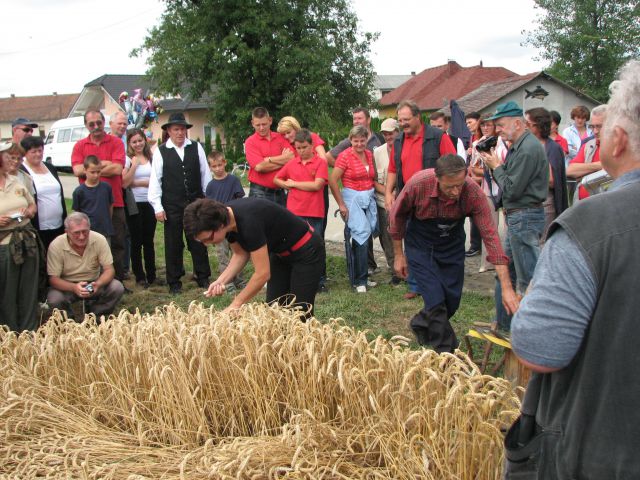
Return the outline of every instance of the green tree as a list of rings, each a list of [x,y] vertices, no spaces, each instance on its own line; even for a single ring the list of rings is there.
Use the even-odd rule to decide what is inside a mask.
[[[613,81],[618,70],[628,59],[638,57],[640,53],[640,3],[636,0],[631,1],[617,0],[535,0],[536,8],[543,11],[537,18],[538,28],[524,33],[528,36],[524,42],[539,49],[541,58],[550,61],[549,73],[604,103],[608,97],[608,86]]]
[[[369,59],[370,44],[377,34],[361,32],[358,28],[358,20],[348,0],[166,0],[166,9],[160,24],[151,30],[140,48],[133,51],[133,55],[149,52],[149,75],[154,81],[160,94],[188,93],[192,98],[209,99],[211,120],[224,127],[227,138],[243,138],[251,133],[250,112],[256,106],[265,106],[276,120],[285,115],[293,115],[304,125],[327,128],[351,122],[349,109],[359,105],[371,105],[374,77],[372,65]]]

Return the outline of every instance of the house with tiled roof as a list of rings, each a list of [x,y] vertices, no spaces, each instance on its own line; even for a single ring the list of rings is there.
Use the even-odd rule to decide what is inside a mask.
[[[0,98],[0,138],[5,140],[12,138],[12,129],[11,125],[13,120],[18,117],[26,118],[38,124],[38,128],[41,136],[45,137],[54,121],[68,116],[79,95],[77,93],[73,94],[58,94],[54,92],[52,95],[30,96],[21,97],[13,95],[7,98]]]
[[[99,109],[106,115],[111,115],[121,108],[118,100],[122,92],[126,92],[132,97],[136,89],[140,88],[145,96],[153,91],[153,83],[150,78],[144,75],[112,74],[106,74],[87,83],[72,108],[69,117],[82,115],[89,109]],[[206,99],[197,101],[185,96],[178,96],[169,98],[158,98],[162,111],[156,121],[152,122],[149,127],[155,138],[162,139],[161,125],[165,123],[172,112],[184,112],[186,120],[194,126],[189,131],[189,137],[203,141],[209,136],[213,145],[217,134],[223,136],[222,129],[212,125],[208,118],[208,108]],[[221,139],[224,145],[224,138]]]
[[[463,67],[453,60],[446,64],[427,69],[409,80],[381,98],[380,102],[382,106],[380,114],[382,118],[395,116],[397,104],[406,99],[414,100],[423,112],[428,113],[439,110],[449,113],[448,104],[455,99],[464,112],[476,111],[482,113],[495,111],[496,105],[510,101],[516,101],[525,110],[536,107],[559,111],[563,119],[562,128],[570,123],[570,110],[577,105],[584,105],[591,110],[600,103],[543,71],[520,75],[501,67],[484,67],[482,64],[470,67]]]

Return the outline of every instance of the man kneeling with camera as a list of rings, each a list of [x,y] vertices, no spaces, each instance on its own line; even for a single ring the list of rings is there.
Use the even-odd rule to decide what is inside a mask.
[[[74,212],[65,219],[65,233],[59,236],[50,244],[47,256],[47,267],[50,283],[50,287],[47,297],[47,302],[52,309],[56,308],[65,311],[69,319],[74,317],[72,303],[82,300],[84,313],[94,313],[99,321],[101,315],[107,316],[113,312],[124,293],[124,287],[121,282],[114,278],[113,258],[106,237],[90,230],[90,220],[84,213]]]

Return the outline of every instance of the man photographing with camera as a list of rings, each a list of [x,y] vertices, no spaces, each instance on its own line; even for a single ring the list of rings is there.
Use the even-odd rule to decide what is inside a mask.
[[[548,192],[549,167],[544,148],[532,133],[528,131],[522,110],[517,103],[511,101],[497,107],[495,114],[487,120],[495,120],[496,131],[504,141],[511,144],[503,164],[493,148],[490,152],[480,152],[486,166],[490,169],[493,178],[502,191],[502,204],[506,218],[507,228],[507,235],[504,242],[504,250],[509,259],[509,270],[518,295],[523,296],[533,275],[540,251],[540,241],[544,232],[545,220],[543,204]],[[496,286],[496,304],[498,325],[505,330],[510,330],[511,316],[501,309],[501,298],[500,281]]]
[[[495,265],[498,278],[502,286],[504,307],[507,312],[514,313],[518,307],[518,300],[512,287],[507,266],[509,259],[504,253],[483,191],[468,175],[465,161],[457,155],[449,154],[437,159],[435,169],[422,170],[412,176],[401,191],[394,203],[389,216],[390,222],[389,232],[394,244],[394,267],[398,276],[405,279],[410,269],[424,302],[424,308],[412,318],[410,325],[420,345],[432,345],[437,352],[453,352],[459,343],[449,321],[456,311],[460,303],[464,277],[465,253],[465,240],[464,221],[467,216],[472,217],[477,224],[486,246],[488,260]]]

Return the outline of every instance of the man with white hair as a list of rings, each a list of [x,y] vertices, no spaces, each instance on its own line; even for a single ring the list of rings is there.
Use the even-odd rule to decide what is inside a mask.
[[[640,417],[636,411],[640,391],[637,374],[640,367],[637,340],[639,334],[638,313],[640,306],[636,277],[640,244],[640,214],[637,207],[640,203],[640,62],[634,60],[624,65],[619,79],[610,85],[611,95],[601,136],[600,158],[603,167],[614,180],[608,191],[588,198],[567,210],[553,223],[528,293],[524,298],[512,324],[512,347],[522,363],[536,372],[526,394],[536,392],[535,397],[525,399],[526,404],[536,406],[513,427],[507,439],[507,459],[523,461],[530,457],[519,455],[527,450],[537,472],[525,478],[554,479],[574,479],[637,478],[640,471],[640,436]],[[519,462],[517,467],[521,472],[525,465]]]

